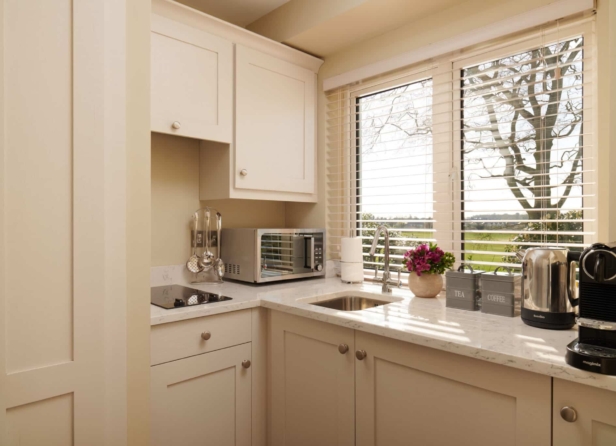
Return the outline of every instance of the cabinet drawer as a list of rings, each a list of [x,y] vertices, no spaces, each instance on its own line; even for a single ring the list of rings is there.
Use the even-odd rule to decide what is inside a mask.
[[[151,366],[191,356],[248,342],[251,340],[251,323],[250,310],[239,311],[153,326],[151,332]],[[207,340],[201,336],[205,333],[211,334]]]

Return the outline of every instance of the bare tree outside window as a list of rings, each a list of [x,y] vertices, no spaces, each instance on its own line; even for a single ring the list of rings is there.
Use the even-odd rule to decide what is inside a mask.
[[[360,236],[370,240],[374,235],[375,229],[379,224],[385,224],[394,231],[390,233],[393,258],[401,261],[406,247],[433,239],[433,164],[432,141],[432,79],[426,79],[368,95],[356,99],[356,161],[357,231]],[[371,265],[367,246],[364,250],[366,264]]]
[[[515,262],[511,251],[538,243],[555,244],[582,243],[583,219],[582,171],[583,157],[583,38],[579,37],[462,69],[463,125],[462,163],[463,167],[463,229],[465,237],[466,260],[476,261],[490,268],[501,262]]]

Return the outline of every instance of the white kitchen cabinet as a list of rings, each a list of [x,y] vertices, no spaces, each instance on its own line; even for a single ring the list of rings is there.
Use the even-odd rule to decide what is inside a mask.
[[[200,196],[202,200],[233,198],[309,202],[317,202],[316,177],[316,132],[315,128],[316,98],[316,74],[309,69],[241,45],[236,45],[235,116],[235,142],[230,146],[204,140],[201,145]]]
[[[459,446],[493,445],[506,446],[550,446],[551,404],[551,378],[544,376],[382,337],[356,331],[356,349],[366,352],[365,359],[356,361],[356,433],[358,446],[386,445],[391,446],[417,444],[424,446],[454,445]]]
[[[247,47],[236,45],[236,96],[235,187],[241,189],[264,190],[310,194],[315,192],[315,124],[316,76],[314,72]]]
[[[584,385],[558,379],[554,379],[553,388],[553,446],[616,446],[616,393]]]
[[[153,13],[151,25],[151,131],[200,139],[230,143],[232,139],[233,99],[233,44],[227,40]]]
[[[200,182],[200,200],[243,199],[306,202],[317,202],[316,169],[316,125],[317,71],[324,61],[187,7],[177,2],[165,0],[152,0],[152,131],[201,139]]]
[[[270,373],[269,378],[270,400],[270,446],[354,446],[354,359],[353,355],[354,337],[353,330],[337,326],[277,312],[271,312],[269,329],[270,337]]]
[[[390,446],[416,444],[424,446],[458,445],[551,446],[551,377],[544,376],[337,326],[272,311],[270,329],[270,427],[272,446],[305,445],[334,445],[351,444],[361,446],[385,445]],[[347,344],[350,350],[343,355],[338,352],[338,344]]]
[[[251,446],[251,367],[247,361],[251,361],[251,347],[249,343],[240,345],[151,367],[151,446],[181,445],[186,446],[201,446],[205,444],[220,446]]]

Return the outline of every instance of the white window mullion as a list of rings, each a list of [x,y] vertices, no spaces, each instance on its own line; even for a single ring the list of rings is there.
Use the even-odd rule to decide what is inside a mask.
[[[444,179],[434,182],[435,237],[438,245],[446,251],[455,251],[459,249],[455,243],[455,239],[452,234],[456,227],[454,220],[454,176],[452,176],[454,165],[453,153],[451,149],[453,144],[454,124],[451,118],[453,111],[454,80],[452,76],[451,62],[447,59],[441,61],[434,71],[433,105],[434,157],[434,177]]]

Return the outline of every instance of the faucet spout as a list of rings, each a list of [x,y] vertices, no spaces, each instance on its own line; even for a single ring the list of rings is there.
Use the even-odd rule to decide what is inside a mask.
[[[384,225],[379,225],[376,230],[370,251],[370,256],[374,257],[378,243],[378,240],[383,232],[385,240],[384,253],[384,264],[383,281],[382,292],[387,293],[392,291],[389,285],[390,275],[390,257],[389,253],[390,249],[389,242],[389,232],[388,228]]]

